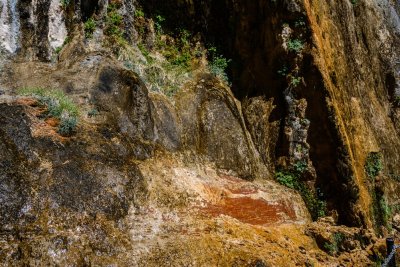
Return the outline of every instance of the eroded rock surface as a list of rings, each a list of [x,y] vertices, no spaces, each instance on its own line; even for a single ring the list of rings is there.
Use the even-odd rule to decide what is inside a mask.
[[[11,266],[365,266],[381,261],[385,253],[383,237],[389,233],[398,237],[399,165],[399,96],[399,3],[392,1],[353,0],[323,1],[294,0],[220,1],[43,1],[3,0],[0,7],[0,265]],[[79,124],[72,134],[62,136],[57,129],[60,119],[46,115],[46,109],[35,97],[19,95],[22,87],[56,88],[63,91],[79,108]],[[184,58],[167,61],[181,51],[157,51],[161,41],[167,48],[182,43],[190,47],[188,31],[194,32],[193,59],[185,67]],[[221,53],[232,59],[226,76],[213,73],[210,54],[223,61]],[[178,28],[178,35],[169,34]]]

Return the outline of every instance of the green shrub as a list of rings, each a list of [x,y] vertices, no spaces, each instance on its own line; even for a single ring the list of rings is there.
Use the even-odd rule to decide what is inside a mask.
[[[66,45],[71,41],[71,39],[68,35],[68,37],[66,37],[62,45],[61,46],[56,48],[55,51],[58,55],[64,47]]]
[[[227,59],[221,55],[217,53],[217,51],[216,47],[212,46],[213,47],[208,48],[209,58],[209,69],[211,73],[227,82],[230,82],[226,73],[226,69],[227,69],[231,60]]]
[[[55,53],[58,54],[60,53],[63,47],[61,46],[60,46],[55,49]]]
[[[344,241],[345,237],[342,233],[336,232],[338,233],[334,233],[331,238],[331,242],[327,242],[324,244],[324,248],[326,249],[329,254],[334,255],[338,253],[340,244]]]
[[[161,34],[163,32],[162,29],[162,25],[165,20],[165,19],[166,18],[161,15],[157,15],[155,18],[155,27],[158,34]]]
[[[107,41],[108,45],[112,48],[114,53],[118,54],[121,48],[125,46],[127,43],[124,37],[124,30],[123,16],[119,12],[119,5],[114,3],[110,3],[107,8],[107,14],[105,22],[104,32],[108,37]]]
[[[292,76],[291,79],[290,83],[293,87],[297,87],[301,82],[302,81],[302,77],[298,77]]]
[[[61,5],[64,9],[65,7],[66,9],[67,5],[68,7],[71,2],[71,0],[61,0]]]
[[[58,90],[52,90],[46,89],[39,87],[35,87],[31,88],[23,88],[19,90],[19,94],[32,96],[38,100],[39,104],[47,108],[46,116],[50,117],[54,117],[60,119],[59,132],[61,134],[67,133],[68,136],[73,130],[76,126],[78,122],[79,111],[77,107],[70,98],[67,97],[62,91]]]
[[[146,58],[147,62],[147,63],[151,64],[154,60],[153,59],[150,55],[150,53],[146,47],[141,43],[137,43],[139,44],[137,45],[143,56]]]
[[[382,218],[382,223],[383,221],[384,226],[388,227],[389,225],[389,221],[392,214],[392,210],[388,204],[387,200],[385,197],[381,197],[379,201],[379,206]]]
[[[294,24],[296,28],[297,27],[299,28],[304,27],[306,26],[306,24],[303,18],[299,18],[301,19],[297,19]]]
[[[135,17],[145,17],[145,15],[142,9],[138,8],[136,9],[134,15],[135,13]]]
[[[297,53],[301,52],[301,51],[304,47],[304,45],[302,41],[298,39],[292,39],[294,40],[289,40],[287,44],[287,47],[289,51],[293,51]]]
[[[383,170],[382,155],[378,152],[372,152],[368,154],[364,167],[364,169],[367,175],[370,179],[374,180],[376,176],[378,176],[381,171]]]
[[[58,131],[61,135],[68,136],[72,134],[74,132],[78,122],[77,118],[73,116],[71,117],[67,115],[63,116],[62,115],[59,126]]]
[[[94,108],[88,112],[88,116],[90,117],[94,117],[98,115],[99,113],[99,111],[95,108]]]
[[[217,56],[212,59],[212,60],[209,67],[210,67],[211,74],[212,73],[217,76],[223,78],[223,80],[228,81],[228,76],[227,78],[226,70],[229,64],[230,60],[228,60],[222,56]]]
[[[288,67],[285,65],[283,66],[281,66],[283,67],[276,72],[281,76],[286,77],[288,75],[289,71]]]
[[[281,184],[285,186],[295,190],[299,192],[303,199],[307,207],[308,208],[313,219],[316,220],[317,218],[325,216],[326,210],[326,202],[318,198],[317,194],[308,188],[308,187],[304,182],[300,180],[301,173],[305,170],[302,163],[296,167],[292,170],[282,170],[275,173],[276,180]]]
[[[307,171],[308,166],[307,162],[303,161],[299,161],[294,164],[294,168],[296,172],[301,173],[305,172],[306,169]]]
[[[91,38],[92,37],[96,27],[96,23],[94,19],[93,18],[89,18],[84,24],[85,37],[87,38]]]
[[[275,175],[277,181],[281,184],[292,189],[294,189],[298,190],[300,186],[299,185],[298,178],[293,174],[289,172],[282,171],[278,171]]]

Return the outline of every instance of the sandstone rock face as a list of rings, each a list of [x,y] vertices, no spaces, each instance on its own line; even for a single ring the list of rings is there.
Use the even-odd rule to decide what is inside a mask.
[[[277,266],[366,266],[384,259],[383,237],[389,233],[399,237],[400,107],[400,34],[399,3],[394,1],[353,0],[323,1],[295,0],[219,1],[111,1],[3,0],[0,4],[0,266]],[[74,133],[63,137],[57,129],[61,119],[49,116],[37,96],[20,96],[20,88],[61,89],[79,108],[79,122]],[[210,42],[209,53],[222,60],[215,50],[231,59],[228,71],[230,82],[211,71],[214,63],[202,49]],[[186,67],[181,56],[170,62],[180,49],[166,50],[181,43],[194,51],[195,56]],[[194,32],[195,45],[191,48],[186,32]]]

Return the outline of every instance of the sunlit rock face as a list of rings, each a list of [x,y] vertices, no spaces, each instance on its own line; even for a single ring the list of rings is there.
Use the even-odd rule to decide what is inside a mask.
[[[20,24],[18,8],[17,9],[18,0],[2,0],[0,4],[0,47],[11,53],[15,53],[19,46],[20,28]]]
[[[62,46],[67,36],[67,31],[65,23],[65,18],[63,10],[61,4],[60,0],[51,0],[50,4],[49,13],[49,28],[48,37],[50,44],[51,49],[55,49]]]
[[[6,1],[1,1],[0,10],[0,47],[9,54],[17,54],[31,60],[41,59],[42,60],[49,60],[52,54],[55,49],[62,46],[67,36],[67,30],[65,20],[65,9],[59,0],[43,1],[20,1],[16,0]]]

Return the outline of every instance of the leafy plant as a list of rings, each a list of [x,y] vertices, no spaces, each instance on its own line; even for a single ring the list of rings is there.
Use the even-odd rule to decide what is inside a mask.
[[[97,116],[99,113],[99,111],[95,108],[94,108],[88,112],[88,116],[91,117]]]
[[[303,173],[306,169],[307,171],[308,165],[305,161],[304,161],[299,161],[294,164],[294,168],[296,172]]]
[[[319,197],[316,192],[311,191],[308,187],[304,182],[299,179],[301,174],[298,170],[302,170],[302,167],[297,169],[295,168],[292,170],[282,170],[275,173],[276,180],[281,184],[285,186],[295,190],[299,192],[306,204],[308,208],[313,219],[316,220],[317,218],[325,216],[326,206],[326,202],[318,198]]]
[[[59,133],[64,135],[68,135],[73,132],[73,131],[77,125],[78,121],[79,110],[72,100],[65,95],[62,91],[58,90],[50,90],[39,87],[27,88],[19,89],[19,94],[24,95],[28,95],[33,97],[37,99],[40,105],[46,107],[46,116],[50,117],[54,117],[60,119],[59,130],[58,128]]]
[[[228,77],[226,73],[226,70],[229,65],[231,61],[230,59],[227,59],[221,55],[217,53],[217,48],[213,46],[208,49],[208,50],[210,58],[211,59],[209,63],[209,69],[211,73],[227,82],[229,81]]]
[[[144,17],[145,15],[142,9],[138,8],[136,9],[134,15],[135,13],[135,17]]]
[[[333,234],[331,238],[331,242],[327,242],[324,244],[324,248],[328,251],[329,254],[333,255],[339,252],[339,248],[340,244],[344,241],[345,237],[343,234],[344,233],[337,232]]]
[[[281,66],[283,67],[276,72],[281,76],[286,77],[288,75],[289,71],[288,67],[285,65],[283,66]]]
[[[150,53],[146,47],[142,43],[138,43],[138,45],[137,45],[143,56],[146,58],[147,62],[147,63],[151,64],[153,62],[153,58],[150,55]]]
[[[74,131],[76,127],[78,122],[77,118],[73,116],[66,115],[61,117],[60,124],[58,129],[58,133],[59,133],[62,135],[67,136],[71,135]]]
[[[379,201],[379,206],[382,218],[382,220],[385,226],[389,226],[389,220],[392,214],[392,210],[388,204],[387,200],[385,197],[381,197]]]
[[[93,18],[89,18],[84,24],[85,37],[87,38],[91,38],[92,37],[96,27],[96,23],[94,19]]]
[[[295,26],[296,27],[302,27],[306,26],[306,25],[305,21],[301,18],[301,19],[296,20],[294,24]]]
[[[68,5],[72,2],[69,0],[61,0],[61,5],[64,9],[68,6],[70,6]]]
[[[162,15],[157,15],[155,18],[155,26],[157,33],[161,34],[162,32],[162,25],[165,20],[165,16],[164,18]]]
[[[290,83],[293,87],[297,87],[301,82],[302,81],[302,77],[298,77],[292,76],[291,79]]]
[[[64,47],[66,45],[71,41],[71,39],[68,35],[68,37],[66,37],[62,45],[61,46],[56,48],[55,51],[58,55]]]
[[[302,41],[298,39],[290,39],[287,43],[287,47],[289,51],[293,51],[297,53],[301,52],[301,51],[304,47],[304,45]]]
[[[296,190],[300,187],[299,185],[298,178],[293,174],[289,172],[281,171],[279,171],[275,173],[276,180],[281,184],[292,189],[296,189]]]
[[[364,167],[364,169],[367,175],[370,179],[374,180],[377,175],[383,170],[382,155],[378,152],[372,152],[368,154]]]

